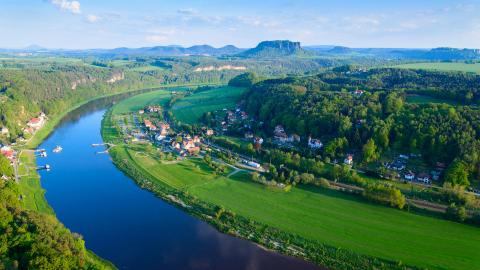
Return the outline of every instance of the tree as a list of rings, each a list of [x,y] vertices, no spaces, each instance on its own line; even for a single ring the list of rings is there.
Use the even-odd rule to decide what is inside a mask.
[[[466,163],[458,159],[455,159],[449,166],[446,171],[445,173],[444,180],[445,183],[449,183],[453,185],[468,186],[470,185],[469,178],[468,167]]]
[[[9,160],[5,157],[2,155],[0,155],[0,177],[3,175],[10,177],[14,176],[14,172]]]
[[[377,147],[373,139],[369,139],[365,145],[364,145],[362,150],[363,156],[363,162],[367,163],[375,160],[378,158]]]

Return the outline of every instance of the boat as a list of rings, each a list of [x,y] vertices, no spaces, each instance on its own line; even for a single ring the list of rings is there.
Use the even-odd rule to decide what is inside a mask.
[[[58,153],[62,151],[64,149],[62,147],[57,145],[53,150],[54,153]]]

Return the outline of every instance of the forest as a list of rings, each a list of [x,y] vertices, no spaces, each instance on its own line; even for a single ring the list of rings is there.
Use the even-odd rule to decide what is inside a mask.
[[[276,125],[282,125],[289,134],[297,134],[305,138],[310,136],[321,139],[325,144],[321,154],[332,159],[344,157],[347,153],[357,153],[357,160],[364,164],[375,163],[382,155],[394,152],[419,155],[428,164],[446,163],[448,167],[443,180],[455,185],[469,186],[472,180],[476,182],[479,178],[480,146],[480,112],[476,106],[467,106],[479,102],[479,88],[480,76],[471,74],[391,69],[376,69],[365,71],[359,71],[346,66],[320,75],[304,77],[289,77],[281,79],[265,80],[254,84],[246,95],[246,111],[264,124],[256,126],[256,132],[271,136]],[[406,96],[411,93],[421,93],[452,100],[462,100],[463,106],[454,106],[446,104],[411,104],[406,101]]]

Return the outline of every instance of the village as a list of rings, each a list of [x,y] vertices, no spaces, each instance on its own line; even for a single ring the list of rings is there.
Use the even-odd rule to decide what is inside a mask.
[[[18,166],[21,165],[20,158],[20,154],[19,150],[22,145],[26,144],[30,140],[26,138],[32,138],[38,130],[39,131],[46,123],[48,118],[42,111],[38,116],[30,119],[26,124],[22,131],[24,136],[18,138],[15,142],[11,143],[0,143],[0,154],[7,158],[11,163],[15,170],[15,177],[18,182]],[[3,126],[0,130],[0,136],[3,136],[5,138],[9,138],[9,129]],[[34,151],[37,157],[47,157],[47,153],[45,149],[41,149]],[[51,169],[49,164],[38,167],[36,169]],[[52,152],[57,153],[61,151],[61,147],[57,146]],[[0,177],[5,180],[8,178],[4,175]]]
[[[261,150],[266,143],[268,148],[279,148],[289,150],[306,150],[314,154],[320,152],[324,146],[320,138],[312,138],[311,136],[304,138],[295,133],[289,134],[282,125],[277,125],[271,132],[271,136],[266,137],[265,133],[259,133],[253,132],[263,126],[263,122],[258,122],[251,118],[238,104],[235,109],[223,109],[212,112],[208,123],[195,133],[190,133],[183,130],[175,130],[173,121],[169,121],[169,117],[161,106],[148,106],[131,115],[117,121],[128,143],[142,143],[151,142],[165,152],[174,154],[182,158],[193,156],[202,156],[213,151],[236,156],[238,161],[234,166],[253,171],[266,171],[261,162],[256,160],[252,156],[248,156],[244,153],[236,152],[216,143],[216,138],[223,137],[238,141],[242,144],[252,144],[255,151]],[[396,181],[414,183],[418,185],[430,185],[439,180],[442,173],[445,168],[445,164],[437,164],[437,167],[428,171],[424,171],[416,166],[410,165],[411,160],[419,159],[420,155],[410,154],[401,154],[394,157],[393,161],[382,163],[379,168],[379,177]],[[331,161],[332,166],[341,163],[359,172],[363,172],[364,168],[355,165],[354,152],[345,155],[340,163],[336,158]],[[359,90],[352,94],[360,95],[364,92]]]

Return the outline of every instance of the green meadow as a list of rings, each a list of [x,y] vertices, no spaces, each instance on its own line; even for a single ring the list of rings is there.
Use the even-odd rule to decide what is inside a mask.
[[[463,63],[457,63],[437,62],[427,62],[423,63],[417,63],[398,65],[394,67],[400,68],[411,69],[439,70],[437,71],[452,71],[471,72],[475,73],[480,74],[480,63],[471,64]]]
[[[168,102],[171,97],[170,91],[163,90],[159,90],[138,95],[120,102],[116,105],[113,110],[113,114],[121,114],[125,113],[134,112],[144,108],[150,105],[161,105],[163,106],[168,103]]]
[[[172,111],[177,120],[185,123],[192,124],[198,121],[205,112],[220,110],[224,108],[233,108],[236,104],[241,96],[246,90],[245,88],[240,88],[225,86],[226,87],[215,88],[211,90],[202,91],[186,97],[180,100],[174,104]]]
[[[247,172],[240,172],[230,178],[212,175],[210,169],[202,164],[201,160],[187,160],[170,163],[163,163],[151,157],[139,154],[131,150],[121,149],[128,152],[129,159],[143,171],[148,173],[160,184],[187,191],[202,200],[221,206],[238,214],[279,229],[333,246],[351,250],[358,253],[433,269],[480,269],[480,231],[476,227],[411,213],[366,202],[357,197],[335,191],[311,187],[293,188],[290,192],[276,191],[250,181]]]

